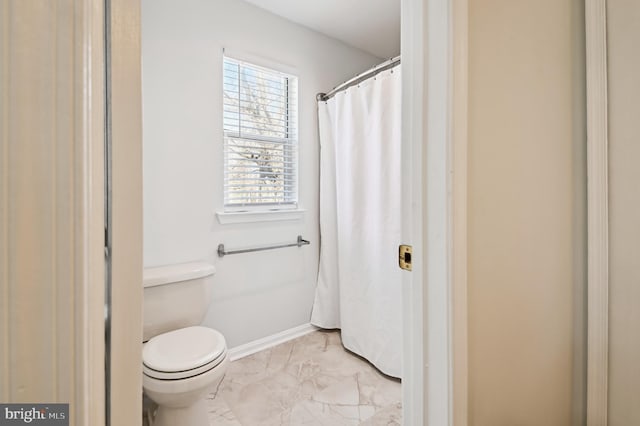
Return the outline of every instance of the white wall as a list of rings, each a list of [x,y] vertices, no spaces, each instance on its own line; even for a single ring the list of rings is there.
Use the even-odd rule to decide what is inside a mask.
[[[207,259],[216,265],[213,301],[204,324],[218,329],[226,336],[228,345],[232,347],[309,322],[317,274],[319,242],[318,204],[318,149],[315,94],[327,91],[341,82],[379,62],[377,58],[237,0],[144,0],[142,10],[144,183],[144,264],[148,266]],[[306,210],[303,219],[296,221],[225,225],[219,223],[214,213],[223,209],[222,170],[223,161],[221,73],[223,47],[232,51],[259,57],[294,68],[299,78],[299,179],[300,207]],[[299,234],[313,242],[310,246],[218,258],[215,251],[220,242],[230,249],[294,241]]]
[[[609,202],[610,233],[609,344],[609,426],[640,425],[640,407],[637,400],[640,390],[640,334],[637,329],[640,322],[640,265],[638,261],[640,250],[640,192],[637,187],[640,177],[640,145],[637,138],[640,133],[640,61],[637,52],[640,35],[640,3],[636,0],[607,0],[609,116]]]
[[[468,179],[469,424],[475,426],[519,425],[524,426],[563,426],[582,423],[580,403],[584,390],[584,327],[586,182],[585,161],[585,103],[583,2],[579,0],[471,0],[469,4],[469,127]]]

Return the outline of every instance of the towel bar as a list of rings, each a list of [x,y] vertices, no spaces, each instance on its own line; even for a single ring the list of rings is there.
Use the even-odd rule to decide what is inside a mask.
[[[303,239],[300,234],[297,238],[297,242],[293,243],[276,245],[245,249],[234,250],[226,251],[224,244],[219,244],[217,251],[219,257],[223,257],[226,255],[263,251],[295,246],[300,247],[304,245],[309,245],[310,241]]]

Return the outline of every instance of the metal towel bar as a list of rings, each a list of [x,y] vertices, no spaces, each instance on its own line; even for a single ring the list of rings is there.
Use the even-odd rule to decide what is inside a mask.
[[[234,250],[226,251],[224,244],[219,244],[217,251],[219,257],[223,257],[226,255],[254,252],[261,251],[276,249],[295,246],[300,247],[304,245],[309,245],[310,241],[303,239],[301,235],[298,235],[297,242],[293,243],[276,245],[255,248]]]

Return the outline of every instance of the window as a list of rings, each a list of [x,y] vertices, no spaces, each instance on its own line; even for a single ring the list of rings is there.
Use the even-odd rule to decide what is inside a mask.
[[[223,82],[224,172],[224,211],[259,210],[270,210],[297,207],[297,78],[283,73],[233,59],[224,56]]]

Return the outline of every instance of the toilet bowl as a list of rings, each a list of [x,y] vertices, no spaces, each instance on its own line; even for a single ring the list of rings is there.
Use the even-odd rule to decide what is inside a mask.
[[[212,265],[204,263],[183,264],[144,269],[144,320],[143,335],[145,342],[143,346],[143,389],[146,396],[158,405],[152,426],[209,426],[205,397],[207,393],[218,385],[224,376],[228,362],[226,343],[223,335],[212,328],[200,326],[210,302],[211,279],[215,271]]]
[[[194,326],[176,330],[156,336],[147,342],[143,348],[143,387],[146,395],[159,405],[152,425],[157,426],[173,426],[177,425],[208,426],[209,422],[204,398],[209,391],[220,383],[226,370],[228,360],[224,336],[217,331],[206,327]]]

